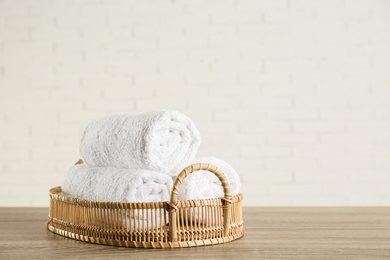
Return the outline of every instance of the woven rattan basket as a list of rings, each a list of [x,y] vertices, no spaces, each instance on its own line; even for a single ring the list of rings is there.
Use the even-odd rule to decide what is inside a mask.
[[[242,194],[232,197],[229,184],[224,174],[216,167],[210,164],[198,163],[187,167],[179,174],[173,185],[170,201],[162,202],[132,203],[91,201],[69,196],[62,193],[60,186],[50,189],[50,206],[47,227],[50,231],[60,235],[78,240],[92,243],[117,246],[147,248],[167,248],[186,247],[221,244],[240,238],[244,233],[242,213]],[[177,200],[179,189],[184,178],[191,173],[200,170],[207,170],[215,174],[220,180],[224,190],[224,198],[182,201]]]

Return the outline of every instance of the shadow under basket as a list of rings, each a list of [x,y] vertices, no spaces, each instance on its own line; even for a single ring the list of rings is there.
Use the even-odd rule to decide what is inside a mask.
[[[61,186],[50,189],[50,208],[48,218],[47,227],[51,232],[74,239],[87,242],[106,245],[145,248],[169,248],[186,247],[221,244],[240,238],[244,233],[242,211],[242,201],[243,197],[241,193],[232,197],[229,184],[224,174],[215,166],[203,163],[198,163],[187,167],[179,174],[173,185],[170,201],[160,202],[131,203],[90,201],[62,194]],[[199,170],[207,170],[215,174],[220,180],[224,190],[224,198],[181,201],[177,200],[179,189],[184,178],[189,174]]]

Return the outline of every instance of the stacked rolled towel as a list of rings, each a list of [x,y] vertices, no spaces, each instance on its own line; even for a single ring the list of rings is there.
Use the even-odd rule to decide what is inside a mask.
[[[142,169],[125,169],[109,167],[99,167],[82,164],[77,164],[70,169],[62,187],[62,192],[76,197],[94,201],[125,202],[152,202],[165,201],[169,200],[171,188],[173,182],[171,177],[165,174]],[[137,229],[147,227],[160,227],[160,214],[157,210],[156,222],[152,223],[152,219],[147,220],[143,215],[143,212],[135,211],[132,216],[125,219],[128,228]],[[138,219],[138,215],[140,215],[141,222],[132,220]],[[168,218],[167,212],[164,219]]]
[[[218,177],[213,173],[206,170],[199,170],[201,171],[196,171],[188,175],[182,182],[178,195],[178,200],[191,200],[208,199],[224,197],[223,187]],[[233,196],[237,195],[240,191],[241,184],[238,174],[232,166],[223,160],[213,157],[203,157],[194,159],[192,163],[207,163],[218,167],[225,175],[229,183],[232,195]],[[193,210],[188,208],[186,211],[187,217],[184,219],[190,219],[189,215],[192,215],[192,220],[195,222],[202,222],[205,217],[204,212],[199,208],[193,208]],[[216,223],[218,219],[207,219],[211,223]]]
[[[89,200],[98,201],[125,202],[143,202],[164,201],[169,200],[173,180],[168,175],[143,169],[125,169],[109,167],[101,167],[91,166],[84,164],[78,164],[70,168],[62,187],[62,191],[73,196]]]
[[[80,148],[81,155],[84,162],[89,165],[114,167],[121,168],[130,168],[147,169],[162,172],[173,175],[177,175],[180,170],[189,164],[194,157],[201,142],[201,138],[199,133],[192,120],[182,114],[175,111],[165,110],[160,111],[141,113],[130,113],[128,112],[118,113],[95,120],[88,125],[82,137]]]
[[[200,170],[202,171],[197,171],[190,174],[184,179],[179,191],[178,198],[180,200],[209,199],[210,198],[219,198],[224,196],[223,188],[219,179],[215,174],[205,170]],[[219,168],[225,175],[230,184],[231,192],[233,196],[237,195],[240,191],[240,187],[241,185],[238,173],[235,170],[231,165],[224,161],[220,159],[213,157],[204,157],[200,158],[197,158],[192,161],[191,164],[196,163],[207,163],[215,166]]]

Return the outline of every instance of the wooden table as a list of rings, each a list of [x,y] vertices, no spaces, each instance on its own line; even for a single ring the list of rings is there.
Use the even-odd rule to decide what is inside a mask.
[[[306,207],[302,208],[282,207],[270,207],[244,208],[244,218],[245,234],[243,238],[233,242],[220,245],[191,248],[167,249],[138,249],[96,245],[65,238],[50,232],[46,229],[48,208],[0,208],[0,259],[130,259],[242,259],[386,259],[390,259],[390,207],[341,207],[337,208],[321,207]]]

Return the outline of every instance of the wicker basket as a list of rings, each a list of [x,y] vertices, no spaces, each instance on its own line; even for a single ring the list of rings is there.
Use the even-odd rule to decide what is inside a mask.
[[[199,163],[187,167],[179,174],[173,185],[170,201],[162,202],[134,203],[110,202],[102,202],[85,200],[63,194],[60,186],[50,189],[50,208],[47,227],[50,231],[63,236],[87,242],[107,245],[146,248],[166,248],[187,247],[218,244],[225,243],[240,238],[244,233],[242,213],[242,194],[232,197],[229,184],[224,174],[216,167],[209,164]],[[224,198],[182,201],[177,200],[179,189],[184,178],[189,174],[199,170],[207,170],[214,173],[221,181],[224,191]]]

